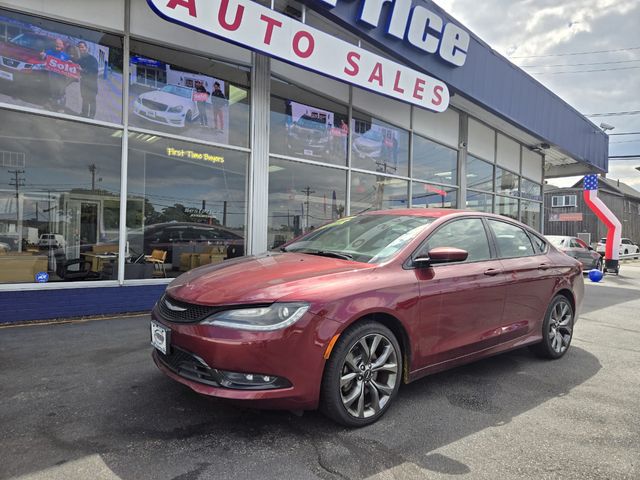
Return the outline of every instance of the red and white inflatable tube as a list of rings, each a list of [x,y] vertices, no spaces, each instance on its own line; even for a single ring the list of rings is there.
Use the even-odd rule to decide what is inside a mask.
[[[611,211],[597,195],[597,190],[584,190],[583,195],[586,203],[597,216],[608,228],[605,252],[605,260],[619,260],[619,246],[621,242],[621,237],[622,227],[621,223]]]

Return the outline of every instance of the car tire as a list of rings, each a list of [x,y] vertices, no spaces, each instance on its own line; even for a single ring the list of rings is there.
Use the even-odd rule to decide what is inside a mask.
[[[624,251],[624,255],[628,255],[629,251],[628,253],[628,249],[625,249]]]
[[[348,328],[339,338],[326,364],[321,389],[320,410],[329,418],[342,425],[350,427],[362,427],[376,422],[389,408],[398,391],[402,378],[402,352],[395,336],[386,326],[374,321],[363,321]]]
[[[568,350],[572,340],[574,321],[574,310],[570,300],[566,297],[562,295],[555,295],[546,312],[542,327],[542,341],[530,347],[534,354],[540,357],[550,359],[560,359]]]
[[[185,118],[185,124],[190,123],[192,123],[193,120],[192,113],[190,110],[186,113]]]
[[[601,258],[599,258],[596,262],[595,269],[600,270],[598,271],[603,271],[604,266]]]

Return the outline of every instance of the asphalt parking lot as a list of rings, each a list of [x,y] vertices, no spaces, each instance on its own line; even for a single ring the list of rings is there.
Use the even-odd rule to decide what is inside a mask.
[[[402,388],[394,406],[380,422],[359,430],[344,429],[312,411],[299,417],[287,412],[256,411],[200,396],[160,374],[150,359],[147,316],[64,324],[0,328],[0,478],[41,479],[173,479],[427,479],[452,478],[487,479],[638,479],[640,472],[640,263],[624,264],[620,276],[606,276],[601,284],[587,283],[585,305],[569,353],[558,362],[539,360],[523,349],[423,379]]]

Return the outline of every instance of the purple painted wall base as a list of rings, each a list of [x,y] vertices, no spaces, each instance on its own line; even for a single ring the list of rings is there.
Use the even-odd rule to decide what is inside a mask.
[[[149,285],[145,286],[135,286],[49,290],[40,290],[0,292],[0,324],[29,321],[118,314],[150,311],[154,304],[164,291],[167,285]]]

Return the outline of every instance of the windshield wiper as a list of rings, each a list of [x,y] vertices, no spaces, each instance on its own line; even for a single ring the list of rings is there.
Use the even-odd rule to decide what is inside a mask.
[[[353,256],[351,254],[333,251],[323,250],[319,250],[315,251],[304,251],[300,253],[306,253],[314,255],[329,257],[342,259],[347,260],[353,260]]]

